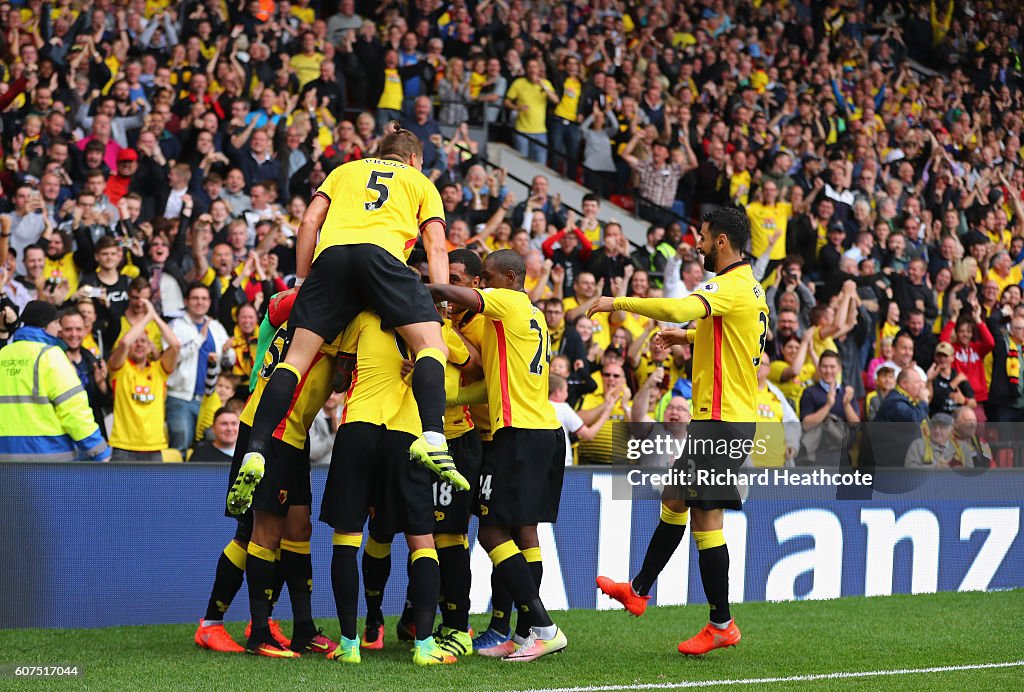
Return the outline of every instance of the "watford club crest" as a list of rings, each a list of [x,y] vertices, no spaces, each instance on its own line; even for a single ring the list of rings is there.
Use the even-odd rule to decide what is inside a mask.
[[[155,400],[155,396],[149,386],[145,385],[135,385],[134,389],[131,395],[133,400],[142,404],[150,404]]]
[[[288,494],[288,490],[284,489],[280,489],[278,495],[279,499],[279,503],[283,505],[287,502]]]

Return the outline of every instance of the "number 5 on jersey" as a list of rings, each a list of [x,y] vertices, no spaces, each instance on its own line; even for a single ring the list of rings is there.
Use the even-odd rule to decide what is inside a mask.
[[[366,186],[367,189],[372,190],[378,193],[378,197],[375,201],[369,202],[365,202],[364,206],[367,211],[374,211],[380,209],[387,201],[390,193],[388,188],[382,180],[392,179],[395,175],[393,171],[379,171],[373,170],[371,174]]]

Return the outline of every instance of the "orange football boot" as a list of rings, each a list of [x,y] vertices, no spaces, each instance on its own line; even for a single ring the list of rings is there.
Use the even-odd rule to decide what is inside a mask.
[[[360,645],[362,649],[375,650],[382,650],[384,647],[384,633],[385,629],[383,624],[379,624],[375,626],[369,625],[365,627],[363,636]],[[376,635],[372,642],[369,637],[374,631]]]
[[[196,644],[200,647],[214,651],[234,653],[241,653],[246,650],[235,641],[226,630],[223,624],[210,625],[204,626],[205,620],[201,619],[194,638]]]
[[[677,648],[681,654],[695,656],[703,655],[713,650],[735,646],[741,639],[741,632],[732,620],[726,629],[719,629],[709,622],[700,632],[690,639],[680,643]]]
[[[631,582],[616,582],[607,577],[598,576],[596,582],[601,591],[611,598],[621,603],[628,612],[638,617],[645,612],[650,596],[639,596],[633,589]]]

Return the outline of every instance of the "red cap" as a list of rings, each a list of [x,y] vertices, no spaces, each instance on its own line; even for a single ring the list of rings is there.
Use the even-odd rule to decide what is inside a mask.
[[[138,154],[135,149],[130,148],[126,148],[119,151],[117,158],[117,162],[128,161],[138,161]]]

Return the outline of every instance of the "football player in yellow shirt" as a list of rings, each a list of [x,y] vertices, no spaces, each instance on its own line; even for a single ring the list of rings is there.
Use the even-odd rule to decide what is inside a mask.
[[[439,647],[458,657],[472,653],[472,643],[469,632],[469,617],[471,577],[468,532],[482,462],[481,435],[467,405],[450,403],[445,414],[445,432],[456,467],[471,484],[470,492],[457,492],[450,484],[435,478],[433,484],[434,512],[434,538],[440,567],[442,624],[440,631],[435,633],[435,641]],[[379,649],[383,647],[382,594],[390,572],[390,545],[374,533],[364,553],[362,567],[367,604],[367,621],[362,644],[362,648]],[[459,312],[446,319],[443,331],[450,356],[446,365],[446,393],[451,400],[470,377],[479,380],[479,348],[467,346],[452,324],[464,325],[474,318],[474,313]],[[451,285],[477,287],[482,266],[479,256],[470,250],[456,249],[449,253],[450,281]],[[410,592],[398,626],[399,640],[414,640],[417,631]]]
[[[383,327],[397,330],[417,360],[411,383],[424,433],[414,440],[408,454],[457,487],[468,490],[469,484],[456,470],[445,441],[443,419],[445,406],[444,372],[447,350],[441,332],[441,320],[423,283],[405,263],[421,232],[432,282],[448,282],[448,263],[443,206],[438,190],[422,172],[422,142],[412,133],[399,127],[381,138],[377,158],[354,161],[335,168],[316,192],[305,213],[298,232],[296,256],[299,289],[290,318],[290,347],[271,377],[255,415],[245,460],[230,494],[232,506],[244,512],[263,474],[270,435],[285,417],[296,387],[323,344],[332,342],[361,311],[372,308],[380,317]]]
[[[750,221],[741,208],[723,207],[705,215],[697,238],[705,269],[717,275],[684,299],[603,297],[590,309],[591,313],[627,310],[658,320],[681,323],[697,320],[696,330],[665,330],[654,337],[668,344],[693,343],[693,402],[687,449],[675,462],[676,469],[719,471],[738,468],[749,452],[756,426],[757,374],[768,331],[768,310],[763,290],[741,252],[750,239]],[[667,486],[662,497],[662,518],[650,541],[641,571],[632,582],[615,582],[605,576],[598,577],[598,586],[635,615],[643,614],[651,586],[681,541],[691,508],[693,512],[693,535],[698,548],[701,577],[710,610],[710,621],[696,636],[679,644],[680,654],[698,655],[739,642],[741,634],[730,616],[728,594],[728,551],[722,531],[724,510],[742,508],[736,486],[711,486],[689,477],[687,485]],[[745,449],[741,456],[731,451]]]
[[[405,532],[410,554],[410,595],[415,625],[414,664],[425,665],[456,663],[456,658],[437,646],[432,633],[440,586],[439,562],[433,536],[435,523],[430,471],[408,461],[407,448],[421,430],[410,388],[402,379],[403,362],[411,357],[406,346],[394,330],[383,328],[380,316],[365,310],[349,323],[343,335],[340,348],[350,369],[350,383],[323,497],[320,520],[334,528],[331,575],[341,634],[340,646],[328,659],[352,664],[361,662],[357,625],[359,578],[356,556],[362,542],[363,528],[371,514],[370,532],[373,543],[366,546],[369,553],[389,545],[394,533]]]
[[[510,591],[521,615],[531,627],[529,636],[520,644],[509,640],[490,649],[479,649],[480,655],[503,656],[505,660],[525,662],[565,649],[568,639],[552,621],[539,595],[541,561],[528,561],[526,553],[540,553],[536,527],[539,523],[556,521],[564,469],[564,437],[548,395],[547,367],[550,360],[550,341],[544,314],[532,305],[524,290],[525,262],[514,250],[500,250],[487,257],[482,268],[483,290],[434,283],[430,287],[433,297],[482,314],[485,319],[481,355],[484,370],[493,441],[485,448],[477,512],[481,522],[478,539],[491,558],[495,571]]]
[[[312,581],[309,460],[306,442],[307,430],[331,393],[331,379],[337,346],[319,354],[307,377],[299,387],[287,417],[274,432],[267,478],[255,500],[255,506],[238,516],[226,509],[224,514],[237,520],[236,534],[220,555],[206,613],[195,633],[195,641],[200,647],[223,652],[245,652],[224,629],[223,617],[249,572],[250,608],[255,611],[246,634],[250,651],[267,657],[290,658],[302,652],[330,653],[337,645],[318,633],[312,620],[310,590]],[[255,412],[269,379],[287,347],[287,323],[295,294],[280,294],[272,298],[268,312],[261,325],[257,357],[260,367],[254,369],[250,382],[251,394],[242,413],[229,481],[235,478],[243,459]],[[277,621],[271,619],[271,612],[286,580],[296,621],[292,641],[284,636]],[[260,530],[254,529],[258,517]]]
[[[512,596],[497,573],[491,570],[491,619],[487,629],[473,640],[473,651],[490,648],[510,639],[511,613],[514,605]],[[471,309],[460,312],[452,311],[453,325],[464,339],[478,355],[482,352],[484,336],[489,320]],[[479,288],[482,265],[478,262],[474,264],[466,257],[467,264],[461,264],[455,261],[455,252],[451,256],[451,285],[473,288]],[[491,443],[493,434],[490,425],[489,407],[486,402],[471,404],[469,408],[474,427],[480,433],[482,456]],[[541,562],[541,556],[538,548],[525,555],[528,562]],[[456,305],[455,310],[463,310]],[[472,501],[476,502],[476,492]]]

